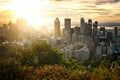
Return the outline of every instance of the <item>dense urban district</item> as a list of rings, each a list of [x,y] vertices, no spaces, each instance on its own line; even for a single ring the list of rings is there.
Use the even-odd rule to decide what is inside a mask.
[[[87,21],[82,17],[79,22],[79,25],[74,26],[76,27],[71,27],[71,19],[69,18],[65,18],[64,21],[64,26],[62,29],[59,18],[56,18],[54,22],[54,30],[53,32],[44,27],[40,30],[36,30],[32,28],[32,27],[28,25],[26,20],[22,18],[18,19],[14,24],[11,20],[8,24],[4,24],[0,26],[0,80],[120,80],[120,31],[119,27],[115,26],[110,28],[106,28],[110,26],[98,26],[99,22],[95,21],[93,23],[92,19],[88,19]]]

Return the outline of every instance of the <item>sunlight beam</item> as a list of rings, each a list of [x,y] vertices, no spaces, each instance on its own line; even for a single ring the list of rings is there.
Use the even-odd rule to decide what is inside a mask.
[[[49,3],[48,0],[28,0],[30,1],[26,0],[16,0],[12,1],[8,6],[7,4],[6,9],[13,10],[16,12],[16,18],[25,18],[27,20],[28,24],[31,24],[29,25],[34,24],[38,24],[42,25],[45,24],[45,19],[44,15],[42,11],[47,9],[49,7]]]

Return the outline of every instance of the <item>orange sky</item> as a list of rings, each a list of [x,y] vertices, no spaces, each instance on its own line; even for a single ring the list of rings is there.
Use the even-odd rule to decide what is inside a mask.
[[[120,0],[0,0],[0,22],[9,22],[9,20],[12,20],[14,23],[16,20],[16,18],[18,18],[22,17],[27,19],[29,25],[30,24],[37,24],[44,25],[53,24],[56,17],[60,18],[61,23],[63,24],[64,22],[64,18],[68,17],[72,19],[72,23],[77,22],[79,22],[80,18],[83,17],[87,20],[87,19],[92,18],[94,20],[98,20],[100,22],[105,22],[109,21],[120,22]]]

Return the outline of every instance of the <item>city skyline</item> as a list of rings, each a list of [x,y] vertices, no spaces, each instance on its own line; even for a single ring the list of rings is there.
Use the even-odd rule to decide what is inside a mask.
[[[49,24],[53,26],[54,19],[57,17],[59,18],[61,23],[64,24],[64,18],[71,18],[72,20],[72,24],[75,24],[77,22],[79,23],[81,17],[83,17],[87,20],[88,19],[92,19],[93,21],[104,22],[120,22],[120,8],[119,10],[120,4],[120,0],[90,0],[92,1],[86,0],[29,0],[29,2],[24,0],[0,0],[0,22],[3,23],[8,23],[9,21],[10,20],[14,22],[16,21],[16,19],[21,17],[25,18],[28,22],[28,24],[36,24],[48,26]]]

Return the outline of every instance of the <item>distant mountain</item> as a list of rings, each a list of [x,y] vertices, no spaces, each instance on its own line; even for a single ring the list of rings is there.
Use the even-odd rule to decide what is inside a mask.
[[[102,26],[111,27],[116,26],[120,26],[120,22],[101,22],[97,25]]]

